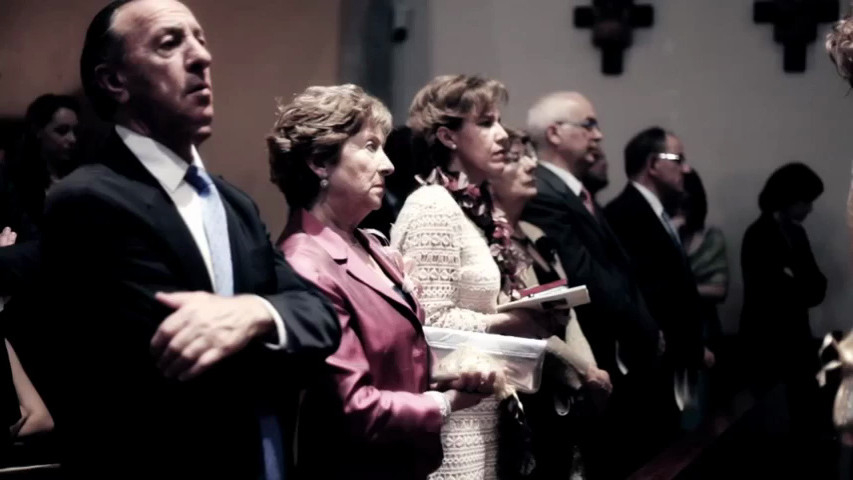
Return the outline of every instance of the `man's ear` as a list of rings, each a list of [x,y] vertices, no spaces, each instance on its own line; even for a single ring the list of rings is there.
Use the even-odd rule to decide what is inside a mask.
[[[548,144],[553,145],[558,145],[562,143],[562,138],[559,134],[558,130],[560,125],[554,124],[548,126],[545,132],[545,138]]]
[[[126,103],[129,99],[130,94],[127,88],[127,83],[125,75],[113,67],[106,64],[99,64],[95,69],[95,78],[98,86],[118,103],[122,104]]]
[[[658,176],[658,171],[657,166],[659,165],[660,161],[657,156],[658,155],[653,153],[648,155],[644,169],[645,168],[651,176]]]

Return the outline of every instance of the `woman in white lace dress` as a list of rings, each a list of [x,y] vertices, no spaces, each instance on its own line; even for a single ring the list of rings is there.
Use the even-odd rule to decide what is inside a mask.
[[[391,232],[391,244],[416,264],[414,274],[422,288],[420,300],[426,311],[426,325],[470,331],[523,335],[535,321],[528,311],[496,313],[497,298],[501,287],[501,274],[491,254],[487,237],[475,221],[492,213],[486,190],[478,188],[487,177],[503,170],[507,135],[500,123],[500,106],[507,100],[507,91],[500,82],[473,76],[438,76],[416,95],[410,110],[408,123],[414,134],[426,143],[434,168],[421,187],[409,196]],[[433,480],[497,479],[498,403],[489,398],[473,408],[451,414],[442,431],[444,459],[441,468],[430,476]]]

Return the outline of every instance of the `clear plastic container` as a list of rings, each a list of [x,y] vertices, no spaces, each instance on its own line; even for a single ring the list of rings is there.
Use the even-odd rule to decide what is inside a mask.
[[[495,359],[505,367],[508,382],[519,391],[525,393],[536,393],[540,387],[542,368],[546,351],[546,341],[533,339],[432,327],[424,327],[426,339],[435,356],[436,365],[449,354],[462,346],[467,346],[490,356]]]

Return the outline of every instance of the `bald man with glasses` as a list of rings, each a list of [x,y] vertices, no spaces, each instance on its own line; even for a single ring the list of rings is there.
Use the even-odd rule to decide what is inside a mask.
[[[579,322],[592,348],[599,366],[610,374],[613,384],[612,396],[603,411],[598,407],[585,411],[590,429],[580,434],[580,443],[589,478],[624,478],[639,466],[646,457],[644,436],[654,425],[643,420],[653,418],[645,404],[648,397],[643,392],[657,376],[659,358],[663,348],[660,329],[648,311],[632,272],[630,261],[585,185],[595,173],[594,168],[600,161],[603,136],[594,107],[588,99],[576,92],[557,92],[544,96],[532,106],[528,114],[528,131],[535,143],[540,164],[535,172],[538,194],[526,207],[522,218],[543,230],[547,239],[542,246],[549,244],[555,247],[571,286],[587,285],[592,302],[576,309]]]

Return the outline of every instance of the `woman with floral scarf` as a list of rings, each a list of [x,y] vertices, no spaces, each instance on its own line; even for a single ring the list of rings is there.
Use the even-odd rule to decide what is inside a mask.
[[[519,310],[497,313],[498,296],[501,291],[514,289],[515,281],[512,274],[502,275],[498,263],[506,230],[495,224],[492,214],[493,205],[485,181],[491,175],[501,172],[505,164],[507,133],[501,125],[500,108],[507,100],[507,91],[501,82],[474,76],[455,75],[437,77],[418,92],[410,108],[408,124],[416,140],[427,146],[429,163],[422,170],[422,186],[408,197],[391,232],[391,242],[413,266],[412,274],[421,287],[420,300],[426,311],[426,325],[468,331],[494,333],[537,338],[545,331],[542,318],[531,311]],[[441,433],[445,462],[430,478],[459,480],[498,479],[498,437],[499,403],[491,397],[469,410],[451,413]]]

